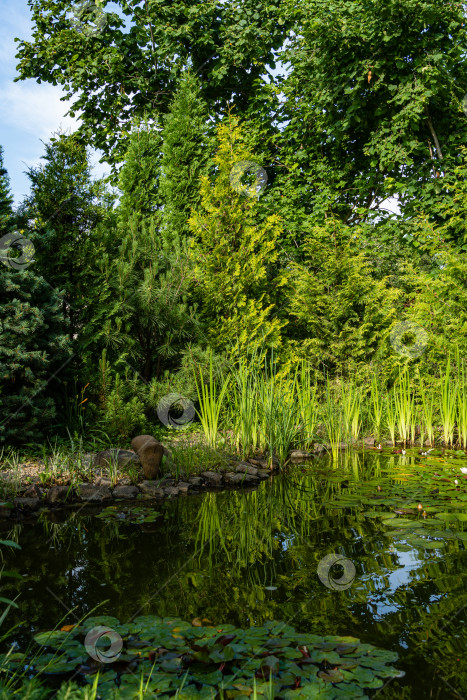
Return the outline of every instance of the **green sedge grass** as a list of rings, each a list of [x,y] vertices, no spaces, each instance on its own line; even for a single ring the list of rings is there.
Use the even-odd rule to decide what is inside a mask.
[[[217,383],[214,379],[213,366],[213,359],[211,353],[209,363],[209,380],[205,383],[202,368],[199,368],[199,380],[196,371],[194,374],[199,404],[200,408],[197,412],[202,426],[208,448],[215,449],[217,445],[217,441],[219,433],[220,416],[225,396],[229,385],[230,377],[225,378],[219,392]]]
[[[452,446],[454,439],[454,432],[456,419],[457,399],[457,385],[451,378],[451,360],[448,356],[445,373],[440,376],[440,391],[439,402],[441,421],[445,446]]]

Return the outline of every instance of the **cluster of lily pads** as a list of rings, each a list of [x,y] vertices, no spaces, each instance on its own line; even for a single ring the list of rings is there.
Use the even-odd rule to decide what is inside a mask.
[[[353,637],[323,636],[299,632],[285,623],[269,621],[262,627],[239,629],[230,624],[210,625],[208,620],[195,619],[191,624],[176,618],[163,618],[147,615],[122,625],[117,618],[106,616],[92,617],[78,625],[70,625],[59,630],[37,633],[34,638],[42,652],[35,656],[18,653],[12,654],[7,661],[10,667],[28,664],[29,671],[44,676],[66,674],[94,683],[99,672],[98,698],[114,700],[131,700],[142,697],[152,697],[164,700],[175,696],[181,700],[217,698],[244,700],[249,697],[294,699],[307,698],[334,699],[367,698],[367,690],[381,688],[390,679],[405,675],[390,665],[398,659],[396,653],[379,649]],[[87,633],[95,627],[111,629],[121,640],[122,652],[113,663],[100,663],[88,657],[84,645]]]
[[[154,510],[155,509],[136,506],[117,506],[113,505],[105,508],[98,514],[95,516],[107,522],[125,522],[135,524],[140,524],[154,522],[160,517],[161,513]]]
[[[443,549],[447,540],[455,540],[467,542],[467,510],[467,479],[459,466],[466,463],[465,452],[449,453],[426,456],[422,461],[406,464],[407,457],[403,457],[398,465],[392,465],[388,468],[381,467],[381,477],[367,481],[351,483],[337,495],[325,504],[329,507],[361,510],[366,518],[379,519],[386,530],[384,534],[403,541],[394,546],[401,551],[407,551],[412,548],[433,549]]]

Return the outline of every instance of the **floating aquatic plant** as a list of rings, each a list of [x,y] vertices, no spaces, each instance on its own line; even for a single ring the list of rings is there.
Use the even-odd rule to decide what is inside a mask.
[[[233,698],[250,697],[254,692],[257,698],[321,698],[332,699],[368,698],[367,689],[381,688],[387,680],[405,675],[391,665],[398,657],[396,653],[379,649],[350,636],[321,636],[299,632],[284,622],[269,621],[262,627],[239,629],[229,624],[203,626],[203,621],[195,619],[191,624],[177,618],[163,618],[147,615],[123,624],[116,618],[107,616],[93,617],[78,625],[69,625],[59,630],[35,634],[35,641],[47,651],[36,659],[31,672],[58,675],[72,671],[92,683],[99,671],[98,697],[136,699],[142,682],[150,696],[163,700],[176,696],[181,699]],[[114,663],[99,663],[88,657],[83,643],[89,630],[98,626],[110,629],[122,639],[122,652]],[[16,653],[15,664],[28,663],[28,656]]]

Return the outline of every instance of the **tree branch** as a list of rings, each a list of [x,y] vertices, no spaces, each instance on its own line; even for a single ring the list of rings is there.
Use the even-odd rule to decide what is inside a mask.
[[[425,112],[427,119],[428,125],[434,142],[437,153],[440,159],[443,160],[443,156],[437,135],[435,131],[427,105],[425,105]]]

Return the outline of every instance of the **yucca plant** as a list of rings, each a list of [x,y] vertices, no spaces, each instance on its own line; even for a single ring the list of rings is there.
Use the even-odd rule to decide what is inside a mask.
[[[211,352],[209,360],[209,381],[205,382],[201,366],[199,369],[200,378],[194,373],[198,398],[200,407],[198,413],[208,447],[214,449],[216,448],[218,436],[221,410],[229,383],[231,377],[226,377],[223,381],[220,391],[214,379],[213,366],[213,358]]]
[[[450,357],[448,357],[445,374],[440,376],[440,410],[441,422],[443,430],[443,438],[446,446],[452,446],[454,437],[454,431],[456,418],[457,398],[457,386],[451,379],[451,368]]]

